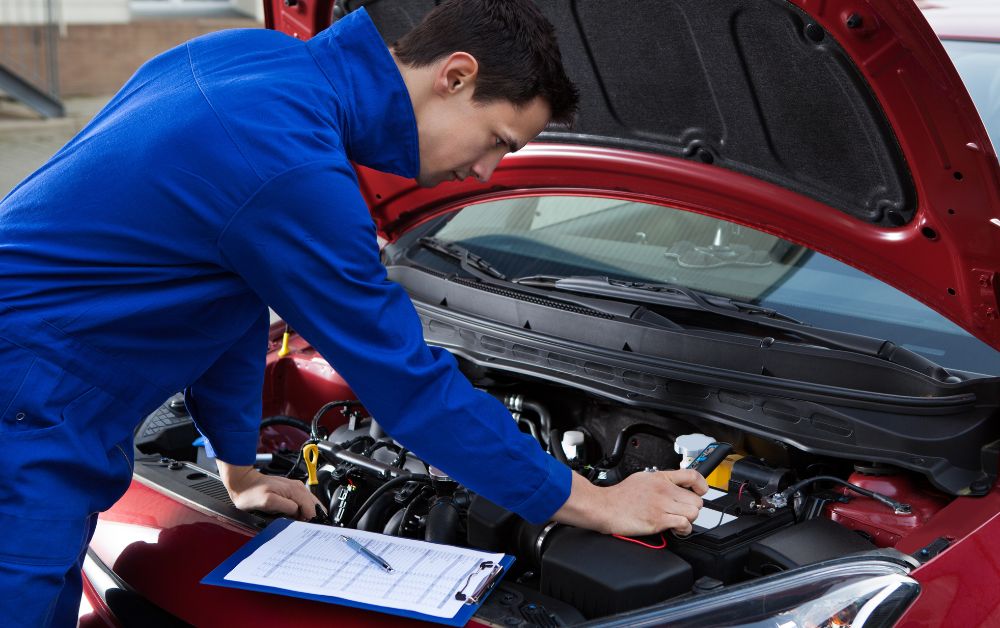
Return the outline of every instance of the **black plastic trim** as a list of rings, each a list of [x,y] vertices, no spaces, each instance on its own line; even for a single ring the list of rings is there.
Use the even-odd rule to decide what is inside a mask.
[[[987,381],[966,383],[955,389],[956,394],[939,397],[899,396],[805,384],[678,363],[622,351],[605,350],[511,326],[497,324],[417,301],[415,305],[422,321],[426,340],[482,367],[572,386],[594,395],[635,407],[682,413],[725,424],[770,439],[778,439],[805,451],[837,457],[888,463],[924,474],[936,487],[952,495],[968,494],[973,483],[992,482],[995,478],[983,469],[982,448],[1000,437],[1000,424],[994,419],[997,413],[996,386]]]
[[[261,530],[271,522],[274,517],[246,512],[237,508],[230,499],[220,478],[204,469],[191,463],[178,461],[165,461],[157,457],[136,460],[134,471],[134,478],[151,488],[213,516],[221,516],[254,532]]]

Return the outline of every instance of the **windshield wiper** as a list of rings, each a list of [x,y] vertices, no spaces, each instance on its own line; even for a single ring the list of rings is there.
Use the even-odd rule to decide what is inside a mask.
[[[639,282],[613,279],[604,276],[584,277],[562,277],[546,275],[535,275],[511,279],[513,283],[538,287],[579,292],[616,298],[628,296],[631,291],[639,291],[632,298],[640,297],[646,301],[670,306],[684,307],[693,305],[700,309],[713,310],[717,308],[784,321],[799,325],[807,324],[772,309],[693,289],[676,284]],[[650,300],[649,292],[657,296]]]
[[[513,283],[576,293],[637,301],[643,303],[703,311],[755,324],[766,328],[777,329],[828,348],[847,351],[879,358],[922,373],[940,381],[948,381],[951,376],[943,367],[920,355],[890,341],[846,332],[814,327],[773,310],[674,284],[637,282],[616,280],[603,276],[583,276],[561,277],[540,275],[512,279]]]
[[[470,268],[486,274],[494,278],[503,280],[507,277],[495,267],[483,258],[456,244],[428,236],[419,238],[418,243],[425,248],[434,252],[459,261],[462,268],[474,275],[476,274]]]

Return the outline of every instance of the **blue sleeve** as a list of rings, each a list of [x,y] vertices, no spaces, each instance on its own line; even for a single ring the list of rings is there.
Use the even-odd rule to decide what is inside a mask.
[[[474,388],[458,369],[455,359],[446,351],[425,345],[419,318],[404,289],[388,280],[379,256],[375,228],[350,166],[345,161],[304,165],[272,179],[235,215],[220,237],[220,250],[233,269],[343,376],[362,403],[388,433],[427,462],[438,467],[467,487],[536,523],[547,519],[568,499],[572,472],[542,450],[536,441],[518,429],[509,412],[493,397]]]
[[[185,391],[185,403],[198,429],[206,438],[208,452],[225,462],[237,465],[252,465],[255,460],[261,419],[263,380],[267,346],[269,314],[266,308],[262,308],[262,313],[241,338],[235,343]]]

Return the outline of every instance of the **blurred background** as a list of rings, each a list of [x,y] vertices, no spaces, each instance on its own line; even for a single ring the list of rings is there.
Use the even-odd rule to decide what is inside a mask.
[[[255,28],[263,26],[263,3],[259,0],[0,0],[0,199],[53,154],[91,119],[141,64],[153,56],[198,35],[226,28]]]

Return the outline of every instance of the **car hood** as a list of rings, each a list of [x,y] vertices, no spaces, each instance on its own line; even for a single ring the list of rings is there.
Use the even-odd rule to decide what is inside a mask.
[[[566,189],[567,183],[535,174],[549,164],[540,154],[572,164],[572,147],[579,147],[580,160],[597,168],[588,179],[591,188],[626,189],[629,184],[596,177],[600,159],[643,167],[660,164],[653,174],[664,189],[658,200],[748,225],[799,243],[856,266],[920,300],[995,348],[1000,348],[998,289],[1000,265],[1000,174],[996,154],[968,93],[930,26],[912,0],[754,0],[663,0],[656,2],[615,3],[536,0],[557,28],[564,61],[582,96],[579,116],[572,128],[550,127],[539,139],[544,145],[506,158],[489,184],[449,183],[430,190],[417,188],[415,182],[359,168],[362,187],[381,235],[390,241],[419,223],[470,200],[520,189]],[[429,1],[379,0],[366,7],[387,42],[395,41],[436,4]],[[268,15],[269,25],[305,38],[313,33],[276,13]],[[361,3],[345,1],[335,5],[334,16]]]

